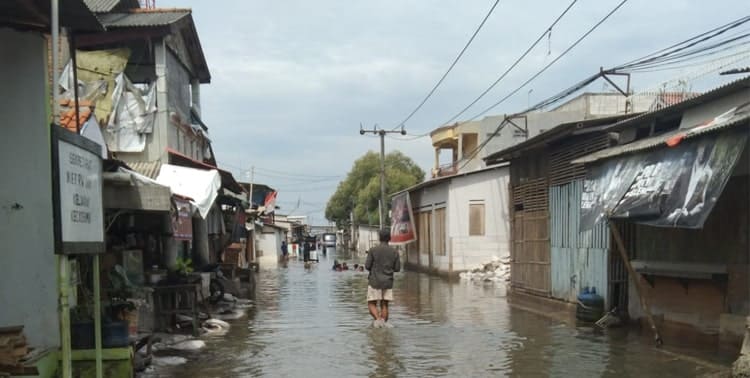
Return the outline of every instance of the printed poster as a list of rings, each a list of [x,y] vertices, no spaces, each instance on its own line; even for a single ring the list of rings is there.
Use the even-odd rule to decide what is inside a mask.
[[[392,197],[392,203],[391,226],[391,237],[390,244],[398,245],[410,243],[417,240],[417,234],[409,195],[408,191]]]

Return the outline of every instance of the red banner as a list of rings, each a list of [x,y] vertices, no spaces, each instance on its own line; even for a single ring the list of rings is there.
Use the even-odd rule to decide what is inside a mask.
[[[272,191],[267,194],[264,200],[264,203],[265,211],[267,214],[275,211],[277,193],[276,191]]]
[[[409,194],[407,191],[392,198],[391,231],[391,237],[390,244],[406,244],[417,240],[417,234],[415,226]]]

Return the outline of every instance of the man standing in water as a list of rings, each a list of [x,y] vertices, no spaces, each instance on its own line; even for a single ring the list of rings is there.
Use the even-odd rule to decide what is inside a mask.
[[[365,266],[369,272],[367,296],[368,306],[369,311],[374,320],[373,326],[383,326],[388,319],[388,310],[389,302],[393,300],[393,274],[400,271],[401,267],[399,255],[397,251],[388,245],[390,238],[390,231],[382,228],[379,232],[380,245],[375,247],[370,250],[367,256]],[[380,311],[378,311],[378,302],[380,302]]]

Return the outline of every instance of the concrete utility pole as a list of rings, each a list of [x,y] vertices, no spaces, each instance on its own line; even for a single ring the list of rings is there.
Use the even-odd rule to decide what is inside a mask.
[[[376,124],[372,129],[365,129],[360,126],[360,135],[364,135],[368,133],[376,134],[380,136],[381,158],[381,176],[380,178],[381,194],[379,210],[380,226],[380,230],[385,229],[386,224],[385,217],[386,209],[385,178],[385,154],[384,150],[385,148],[384,139],[386,134],[393,133],[399,133],[406,136],[406,132],[402,125],[401,130],[387,130],[380,128],[378,128]]]

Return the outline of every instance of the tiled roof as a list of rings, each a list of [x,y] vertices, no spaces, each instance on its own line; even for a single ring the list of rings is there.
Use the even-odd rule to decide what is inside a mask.
[[[187,9],[153,9],[149,10],[141,9],[123,13],[109,13],[97,15],[99,19],[104,26],[109,29],[116,28],[141,27],[168,26],[191,14],[191,10]]]
[[[59,125],[73,132],[78,132],[83,126],[92,114],[93,113],[92,102],[87,100],[78,100],[78,106],[79,112],[77,117],[75,110],[75,102],[71,99],[61,99],[60,102],[61,107],[60,114],[60,120]],[[78,119],[78,125],[76,125],[76,119]]]

